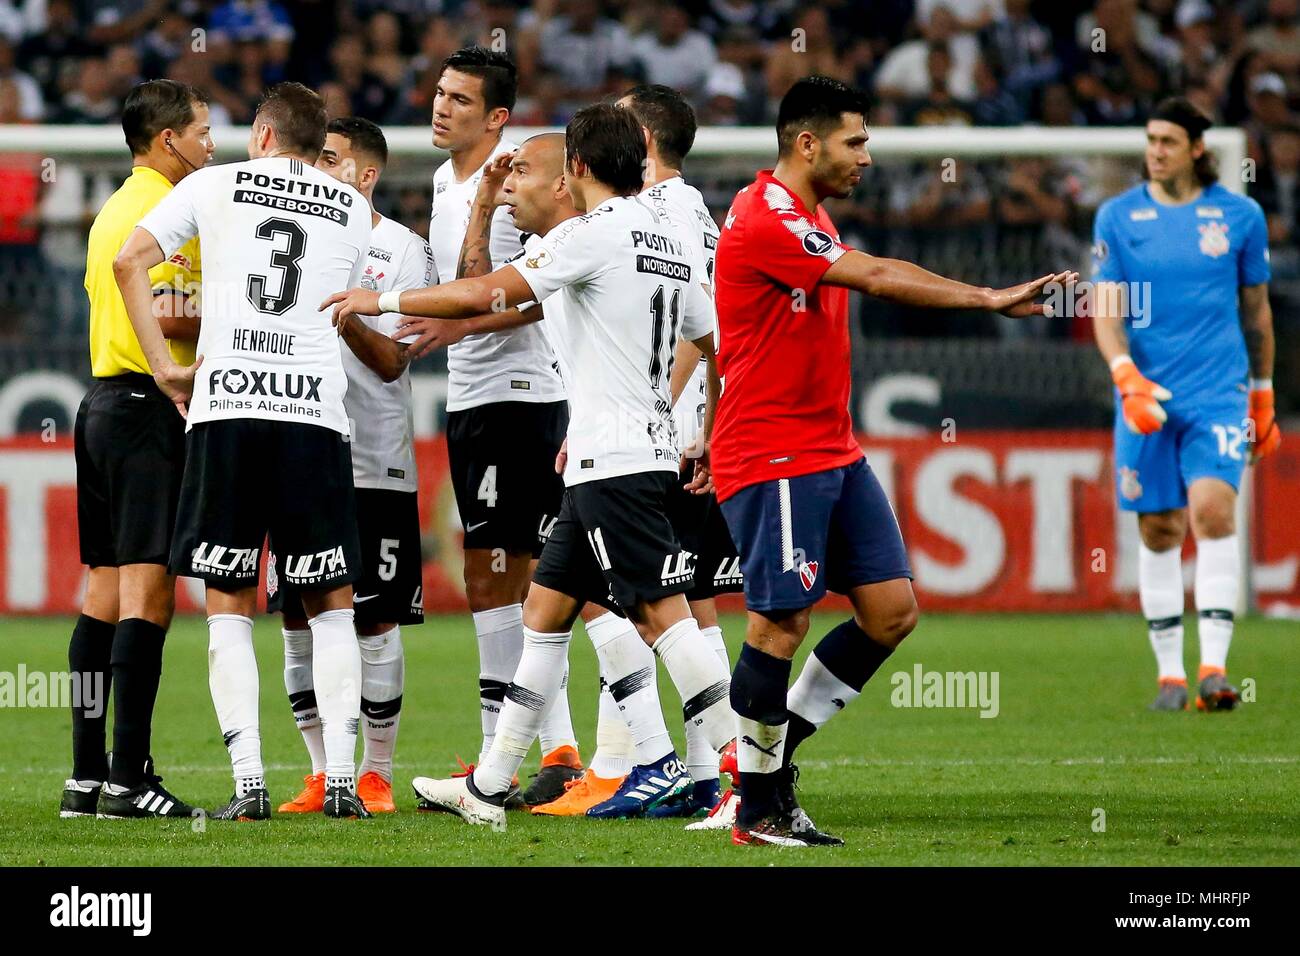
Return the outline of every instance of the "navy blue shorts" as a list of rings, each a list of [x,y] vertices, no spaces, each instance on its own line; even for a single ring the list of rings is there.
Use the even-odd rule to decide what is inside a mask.
[[[720,505],[740,554],[747,608],[753,611],[795,610],[814,605],[829,590],[843,594],[857,586],[912,576],[898,524],[883,490],[864,458],[848,466],[746,486]]]

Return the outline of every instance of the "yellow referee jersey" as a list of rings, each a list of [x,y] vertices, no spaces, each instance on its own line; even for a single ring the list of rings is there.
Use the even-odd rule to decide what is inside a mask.
[[[160,172],[145,166],[136,166],[123,184],[106,202],[96,217],[89,233],[86,271],[84,285],[90,300],[90,344],[92,375],[98,378],[132,372],[152,374],[130,320],[113,272],[113,261],[139,220],[159,203],[172,188],[171,182]],[[201,279],[201,266],[198,240],[195,236],[168,260],[148,270],[154,290],[182,290],[197,296]],[[189,365],[195,360],[196,342],[168,341],[172,356],[180,364]]]

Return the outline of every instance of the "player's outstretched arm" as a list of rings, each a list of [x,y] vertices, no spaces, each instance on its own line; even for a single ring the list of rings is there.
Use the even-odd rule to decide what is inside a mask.
[[[340,320],[353,315],[376,315],[386,312],[400,312],[405,316],[450,319],[464,319],[495,311],[502,311],[534,298],[531,289],[513,265],[507,265],[485,276],[463,279],[426,288],[382,293],[358,288],[332,294],[320,306],[321,311],[333,306],[332,321],[337,325]]]
[[[1046,314],[1046,307],[1035,300],[1050,283],[1069,284],[1077,280],[1077,274],[1069,271],[1047,275],[1020,285],[1002,289],[974,286],[938,275],[907,261],[869,256],[857,250],[847,250],[824,274],[821,281],[915,307],[943,309],[984,309],[1015,317]]]
[[[411,359],[418,359],[438,349],[445,348],[460,341],[470,335],[508,330],[539,321],[544,317],[542,306],[535,304],[524,308],[514,307],[501,312],[491,312],[465,319],[412,318],[404,315],[392,335],[393,339],[406,339],[413,335],[419,337],[410,343],[408,354]]]
[[[1241,287],[1239,291],[1240,316],[1249,359],[1251,378],[1249,398],[1249,417],[1253,434],[1251,438],[1251,461],[1256,461],[1276,451],[1281,443],[1281,433],[1276,421],[1272,381],[1275,347],[1272,312],[1266,282],[1254,285]]]
[[[175,404],[182,415],[186,414],[188,401],[192,394],[195,373],[202,361],[202,356],[191,367],[179,366],[171,357],[158,316],[154,312],[152,289],[148,273],[149,269],[165,260],[157,239],[148,231],[136,226],[114,260],[113,267],[115,278],[122,295],[130,321],[160,390]]]

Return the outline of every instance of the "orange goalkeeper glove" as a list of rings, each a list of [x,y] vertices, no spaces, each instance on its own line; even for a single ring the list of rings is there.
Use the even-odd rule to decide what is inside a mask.
[[[1168,390],[1144,377],[1129,356],[1123,355],[1116,358],[1111,364],[1113,380],[1121,395],[1124,420],[1129,429],[1135,433],[1146,435],[1159,431],[1168,416],[1159,403],[1173,397]]]
[[[1274,394],[1270,381],[1267,387],[1254,387],[1249,394],[1249,409],[1248,414],[1253,432],[1251,447],[1251,459],[1252,463],[1276,451],[1281,443],[1281,434],[1275,418],[1274,403]]]

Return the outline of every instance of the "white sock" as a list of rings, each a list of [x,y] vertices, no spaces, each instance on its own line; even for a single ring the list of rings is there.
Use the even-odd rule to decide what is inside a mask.
[[[813,653],[808,656],[798,678],[787,694],[787,709],[819,728],[859,696],[860,692],[839,680]]]
[[[361,656],[354,624],[354,612],[351,607],[326,611],[309,620],[313,636],[313,675],[318,701],[326,759],[326,787],[353,787],[355,783],[355,750],[360,711],[360,691],[362,680]]]
[[[570,633],[542,633],[524,627],[524,647],[515,676],[506,693],[492,747],[472,775],[474,784],[482,793],[489,795],[503,794],[507,790],[538,733],[548,700],[557,693],[566,669]]]
[[[788,721],[775,725],[767,724],[733,713],[738,740],[743,744],[737,747],[737,765],[743,779],[745,774],[771,774],[781,769],[783,763],[784,743],[787,736]],[[751,741],[754,745],[745,745]]]
[[[1142,610],[1148,622],[1149,639],[1157,660],[1159,679],[1186,679],[1183,661],[1183,628],[1184,596],[1180,547],[1157,553],[1142,543],[1139,550],[1139,591]]]
[[[248,617],[231,614],[216,614],[209,617],[209,685],[219,724],[230,755],[237,794],[242,795],[264,776],[260,739],[259,712],[259,676],[253,644],[253,621]]]
[[[603,680],[629,732],[637,765],[652,764],[673,752],[674,748],[664,720],[657,689],[657,670],[655,656],[630,621],[610,613],[586,625],[596,651]]]
[[[568,746],[577,749],[576,737],[572,724],[567,690],[568,684],[568,665],[566,657],[566,664],[560,687],[555,695],[548,703],[539,732],[539,742],[543,756],[561,747]]]
[[[695,782],[719,779],[718,756],[705,737],[702,727],[691,721],[685,721],[685,729],[687,742],[686,765]],[[716,653],[726,669],[730,672],[730,665],[721,627],[715,625],[699,628],[708,646]]]
[[[284,657],[284,682],[296,724],[301,734],[310,758],[313,775],[324,772],[325,762],[324,747],[318,710],[312,679],[312,637],[310,629],[293,629],[281,628],[285,646]]]
[[[524,640],[521,603],[472,613],[479,651],[480,669],[479,679],[482,735],[483,739],[479,758],[481,762],[491,748],[506,689],[515,676],[522,652]]]
[[[1197,541],[1197,552],[1194,587],[1195,602],[1199,613],[1198,628],[1202,667],[1211,667],[1226,670],[1226,661],[1233,633],[1234,615],[1239,594],[1240,557],[1237,534],[1221,538]]]
[[[707,643],[717,655],[726,669],[730,674],[731,666],[721,626],[714,625],[700,628],[700,632],[704,637]]]
[[[599,697],[598,720],[596,735],[597,750],[588,767],[596,776],[606,779],[614,779],[628,776],[633,766],[634,747],[630,731],[603,678]]]
[[[727,668],[709,647],[693,617],[687,617],[666,629],[655,641],[652,649],[664,663],[683,702],[684,719],[688,723],[694,722],[703,729],[704,737],[716,752],[734,737],[734,721],[729,700],[729,674]]]
[[[364,745],[363,756],[358,776],[374,771],[391,784],[393,755],[398,728],[404,685],[404,652],[399,626],[394,626],[391,630],[375,636],[358,636],[362,664],[361,709]]]

